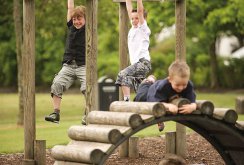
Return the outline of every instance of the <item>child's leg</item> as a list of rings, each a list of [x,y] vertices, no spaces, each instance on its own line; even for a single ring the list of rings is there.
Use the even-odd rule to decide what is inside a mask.
[[[64,64],[64,65],[57,75],[55,77],[53,81],[53,83],[51,87],[51,93],[53,106],[54,112],[50,114],[51,115],[45,117],[45,120],[48,121],[55,122],[59,122],[60,118],[59,116],[60,110],[61,101],[63,92],[69,88],[72,84],[74,81],[74,75],[72,70],[73,69],[67,66],[69,65]]]
[[[81,84],[80,89],[80,90],[84,96],[85,97],[86,97],[85,93],[86,95],[86,70],[85,66],[81,66],[77,68],[76,71],[77,78],[78,78]],[[84,114],[82,117],[82,121],[80,122],[84,125],[86,125],[87,124],[86,117],[88,114],[87,110],[85,107]]]
[[[73,70],[74,69],[70,67],[66,64],[64,64],[64,65],[57,75],[55,77],[52,84],[51,89],[51,94],[52,98],[55,94],[56,97],[53,98],[53,101],[54,109],[60,109],[60,105],[63,92],[66,90],[73,84],[75,76]]]
[[[139,85],[138,90],[136,94],[136,98],[135,96],[134,101],[142,102],[146,102],[147,100],[147,95],[149,87],[153,84],[150,82],[143,82]]]
[[[130,99],[130,87],[126,86],[123,86],[122,84],[121,88],[123,93],[124,99],[123,97],[124,101],[129,101]]]
[[[126,68],[120,71],[117,77],[115,84],[121,86],[122,91],[123,93],[124,99],[125,101],[129,101],[130,99],[130,89],[132,86],[133,79],[132,75],[134,74],[134,69],[133,65],[131,65]]]

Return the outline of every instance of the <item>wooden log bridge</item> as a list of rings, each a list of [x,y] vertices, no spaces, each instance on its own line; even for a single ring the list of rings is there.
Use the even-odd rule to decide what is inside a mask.
[[[97,164],[101,165],[105,163],[109,156],[113,153],[115,149],[130,138],[134,134],[141,130],[158,123],[166,121],[174,121],[184,125],[194,130],[206,139],[219,153],[227,165],[237,165],[244,164],[244,121],[237,121],[238,115],[234,110],[227,108],[214,108],[214,104],[209,101],[205,100],[197,100],[197,110],[190,114],[185,115],[179,114],[172,114],[164,107],[162,103],[154,102],[132,102],[116,101],[110,104],[110,111],[91,111],[88,115],[88,126],[79,125],[71,126],[68,131],[68,135],[71,140],[67,145],[57,145],[53,147],[51,153],[55,160],[55,165],[78,165]],[[173,100],[174,104],[179,106],[188,102],[188,100],[183,99]]]

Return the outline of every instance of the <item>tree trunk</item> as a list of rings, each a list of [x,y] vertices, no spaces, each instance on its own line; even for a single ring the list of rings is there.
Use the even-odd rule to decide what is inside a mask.
[[[16,44],[17,63],[18,73],[18,85],[19,103],[19,110],[17,124],[19,125],[23,125],[24,116],[23,97],[23,85],[22,81],[23,77],[22,70],[22,49],[23,41],[22,37],[23,37],[22,21],[21,17],[22,13],[21,8],[22,10],[22,7],[19,0],[14,0],[13,16],[15,28]]]
[[[217,77],[218,73],[217,74],[218,70],[217,59],[216,53],[216,49],[215,45],[216,41],[216,37],[213,42],[210,45],[209,51],[210,57],[211,71],[210,75],[211,73],[211,88],[218,88],[219,86],[218,75]]]

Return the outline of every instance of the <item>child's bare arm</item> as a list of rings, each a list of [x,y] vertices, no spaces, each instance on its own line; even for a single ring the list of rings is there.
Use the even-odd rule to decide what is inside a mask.
[[[168,111],[174,114],[177,114],[178,110],[178,107],[176,105],[169,103],[163,103],[166,109],[168,109]]]
[[[178,112],[181,114],[189,114],[193,112],[195,109],[196,111],[197,106],[196,103],[192,103],[190,104],[186,104],[179,108]]]
[[[68,0],[67,3],[68,7],[67,16],[67,22],[70,21],[71,17],[72,10],[74,9],[74,0]]]
[[[131,17],[132,9],[133,9],[132,6],[132,0],[126,0],[126,6],[129,18],[131,21]]]
[[[139,21],[141,25],[144,23],[144,7],[142,1],[143,0],[137,0],[137,12],[139,17]]]

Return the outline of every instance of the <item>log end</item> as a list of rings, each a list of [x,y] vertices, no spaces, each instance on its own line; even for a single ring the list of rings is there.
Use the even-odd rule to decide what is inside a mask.
[[[173,104],[179,107],[181,107],[181,106],[186,104],[190,104],[190,101],[188,99],[184,98],[178,98],[174,99],[170,102]]]
[[[238,118],[238,116],[235,110],[231,110],[227,111],[225,115],[224,120],[225,121],[229,123],[235,124]]]
[[[131,115],[131,116],[129,120],[129,124],[132,129],[134,129],[143,124],[143,121],[140,115],[138,114],[135,114]]]
[[[183,98],[180,98],[178,103],[178,107],[181,107],[186,104],[190,104],[191,102],[187,99]]]
[[[203,103],[200,110],[202,113],[203,114],[204,114],[212,116],[213,115],[214,107],[213,103],[209,101],[207,101]]]
[[[111,144],[116,144],[123,136],[119,130],[115,129],[114,129],[110,131],[108,137],[109,140]]]
[[[154,105],[152,110],[153,114],[153,116],[158,117],[164,116],[166,114],[166,110],[165,106],[161,103],[158,103]]]
[[[102,150],[96,149],[92,151],[90,155],[90,159],[92,163],[97,164],[99,164],[101,161],[104,155],[105,157],[105,154],[101,151]]]

